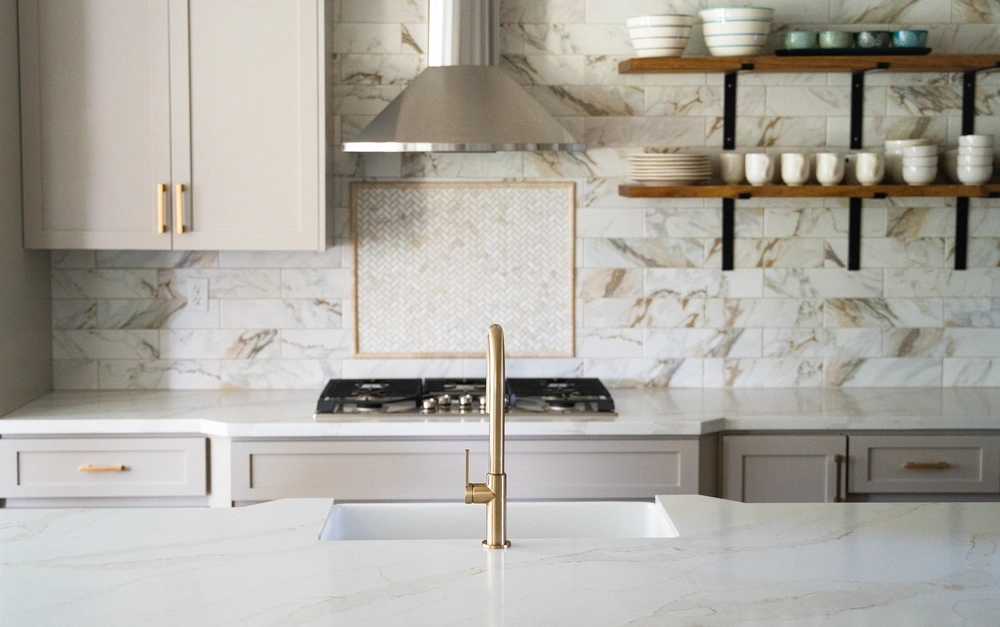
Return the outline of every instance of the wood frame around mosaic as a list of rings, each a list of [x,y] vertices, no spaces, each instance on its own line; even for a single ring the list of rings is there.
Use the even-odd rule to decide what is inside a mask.
[[[561,210],[565,212],[565,232],[554,236],[546,236],[547,245],[562,243],[566,262],[559,270],[561,298],[563,302],[555,304],[559,307],[560,326],[565,325],[559,334],[563,336],[557,346],[543,346],[539,349],[520,350],[518,338],[507,335],[507,356],[514,358],[565,358],[575,356],[575,325],[576,321],[575,300],[575,245],[576,182],[570,181],[479,182],[426,182],[422,181],[352,182],[350,188],[350,235],[353,253],[352,288],[352,303],[354,356],[358,358],[383,359],[432,359],[477,358],[486,354],[486,325],[482,330],[482,350],[401,350],[372,350],[367,348],[372,342],[366,341],[359,285],[362,281],[362,274],[369,269],[364,267],[363,242],[359,242],[359,222],[358,217],[359,197],[367,191],[392,189],[405,190],[425,190],[431,192],[438,190],[558,190],[564,194]],[[536,242],[529,242],[525,249],[529,249]],[[431,277],[432,282],[440,277]],[[524,254],[522,250],[513,254]]]

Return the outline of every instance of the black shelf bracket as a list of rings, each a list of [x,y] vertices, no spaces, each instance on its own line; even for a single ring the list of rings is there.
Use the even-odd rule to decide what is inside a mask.
[[[848,256],[848,270],[854,271],[860,270],[862,213],[862,199],[851,197],[849,201],[850,210],[849,223]]]
[[[724,106],[723,129],[723,150],[731,150],[735,149],[736,134],[736,114],[737,92],[737,72],[727,72],[724,78]]]
[[[956,230],[955,235],[954,270],[967,270],[967,265],[969,202],[969,198],[965,197],[960,197],[956,199]]]
[[[735,215],[735,199],[731,198],[723,198],[722,203],[722,271],[734,270],[734,237]]]
[[[954,270],[967,270],[968,235],[969,197],[957,197],[956,202],[956,217],[954,263]],[[963,73],[963,88],[961,134],[974,134],[975,124],[976,102],[975,104],[977,71],[973,70]]]
[[[723,150],[734,150],[736,145],[737,79],[737,72],[727,72],[724,76]],[[722,270],[726,271],[734,269],[734,252],[735,198],[723,198],[722,203]],[[742,70],[753,70],[753,64],[743,64]]]
[[[850,124],[850,149],[855,150],[862,148],[863,130],[864,96],[864,71],[854,71],[851,76],[851,101]]]

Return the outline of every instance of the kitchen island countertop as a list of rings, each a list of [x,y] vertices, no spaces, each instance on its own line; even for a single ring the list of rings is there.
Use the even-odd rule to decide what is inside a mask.
[[[727,626],[956,625],[996,627],[1000,606],[1000,503],[892,504],[745,504],[694,496],[660,498],[680,537],[650,540],[527,540],[510,531],[514,546],[506,551],[484,551],[476,541],[321,542],[316,538],[331,501],[322,499],[282,500],[239,509],[0,510],[0,623],[7,627],[138,625],[283,625],[476,625],[547,626],[680,625]]]
[[[733,430],[1000,430],[1000,388],[713,389],[644,389],[612,389],[618,415],[612,418],[583,414],[507,418],[507,437],[582,436],[691,436]],[[106,391],[54,392],[0,419],[0,436],[63,434],[145,434],[192,433],[230,437],[472,437],[486,436],[486,416],[460,418],[414,415],[343,415],[332,421],[317,422],[313,419],[317,390],[252,390],[206,391],[174,390],[170,391]]]

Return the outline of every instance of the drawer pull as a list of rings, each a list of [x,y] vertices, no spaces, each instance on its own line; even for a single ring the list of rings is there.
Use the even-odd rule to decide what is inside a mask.
[[[936,462],[906,462],[902,465],[904,469],[924,470],[944,470],[950,468],[951,466],[948,462],[942,461]]]
[[[80,466],[78,470],[81,472],[122,472],[126,470],[126,467],[122,464],[114,465],[96,466],[88,464]]]

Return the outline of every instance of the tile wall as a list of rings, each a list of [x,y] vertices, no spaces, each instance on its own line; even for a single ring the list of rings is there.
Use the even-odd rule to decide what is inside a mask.
[[[954,201],[870,201],[864,205],[862,271],[846,272],[847,205],[841,200],[751,200],[737,203],[736,271],[720,272],[719,201],[622,199],[616,188],[627,172],[625,156],[651,146],[715,153],[721,144],[722,75],[621,76],[616,62],[632,55],[623,18],[650,12],[686,12],[727,2],[642,0],[502,0],[503,65],[590,150],[586,153],[347,155],[334,148],[370,121],[425,65],[427,1],[423,0],[328,0],[330,191],[337,245],[324,253],[176,252],[53,252],[54,378],[59,389],[186,388],[315,388],[328,377],[409,376],[484,376],[482,360],[352,360],[350,243],[346,239],[348,181],[359,179],[571,179],[578,184],[576,358],[510,361],[509,375],[596,376],[614,384],[692,387],[821,386],[1000,386],[1000,201],[972,202],[968,272],[953,272]],[[847,75],[791,74],[740,76],[738,146],[773,151],[847,146],[849,91]],[[1000,4],[992,0],[763,0],[757,4],[776,6],[780,28],[906,24],[929,29],[934,52],[1000,52]],[[865,145],[878,146],[884,138],[924,136],[952,145],[960,129],[960,76],[929,74],[871,74],[867,79]],[[977,131],[1000,132],[1000,77],[984,75],[979,82]],[[185,282],[192,277],[210,278],[211,308],[202,315],[185,310]],[[688,53],[705,54],[696,30]]]

